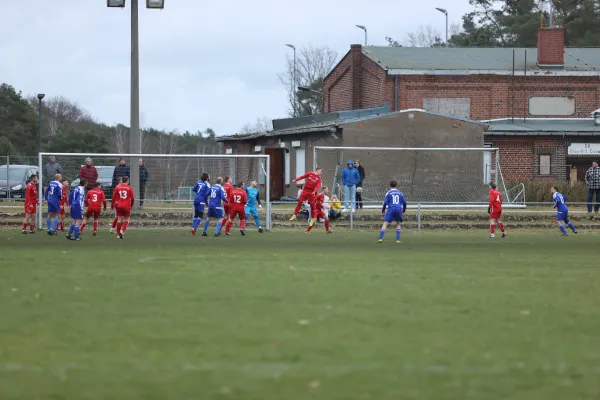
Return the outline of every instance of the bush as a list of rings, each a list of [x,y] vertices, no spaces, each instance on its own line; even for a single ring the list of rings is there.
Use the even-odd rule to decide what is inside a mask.
[[[552,202],[551,186],[557,186],[560,191],[570,203],[582,203],[587,201],[587,185],[583,182],[575,182],[573,185],[570,181],[540,182],[531,181],[529,182],[522,182],[525,187],[525,198],[526,202]],[[510,188],[518,185],[520,183],[507,183],[505,187]]]

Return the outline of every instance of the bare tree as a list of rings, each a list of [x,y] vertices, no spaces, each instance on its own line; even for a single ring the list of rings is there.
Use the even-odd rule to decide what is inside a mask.
[[[125,145],[128,135],[127,129],[128,130],[125,126],[121,124],[117,124],[115,127],[115,142],[117,153],[125,153]]]
[[[424,26],[420,25],[415,32],[411,32],[407,34],[406,42],[409,47],[432,47],[440,45],[443,43],[442,37],[439,31],[434,28],[430,25]]]
[[[297,50],[296,59],[296,82],[294,82],[294,56],[288,55],[286,61],[286,67],[284,72],[278,75],[281,82],[284,86],[288,93],[288,100],[290,104],[290,116],[310,115],[320,111],[322,108],[322,96],[318,95],[311,99],[303,99],[303,102],[309,101],[313,103],[311,107],[298,107],[298,86],[308,87],[314,90],[322,92],[322,80],[327,76],[334,66],[338,58],[337,52],[326,46],[320,47],[309,47],[302,48]],[[316,100],[319,104],[314,104]]]
[[[271,131],[273,130],[272,122],[273,121],[266,117],[261,117],[256,119],[255,123],[248,123],[244,125],[241,129],[241,133],[259,133]]]
[[[78,106],[77,104],[70,101],[63,96],[59,96],[50,99],[44,102],[46,114],[45,119],[47,123],[48,133],[51,137],[63,131],[67,127],[77,126],[79,124],[88,124],[94,122],[90,114]]]

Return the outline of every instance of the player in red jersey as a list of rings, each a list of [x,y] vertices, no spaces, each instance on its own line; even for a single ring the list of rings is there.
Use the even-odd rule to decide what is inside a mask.
[[[333,233],[333,230],[330,229],[330,223],[328,215],[324,211],[325,196],[328,196],[329,192],[327,187],[322,187],[321,193],[317,194],[314,198],[314,206],[311,212],[311,220],[309,225],[305,233],[310,233],[314,225],[318,219],[323,219],[325,227],[327,233]]]
[[[225,176],[224,180],[223,189],[226,195],[227,203],[224,203],[223,210],[223,217],[221,221],[222,226],[226,227],[228,222],[231,222],[230,215],[231,207],[230,203],[233,190],[234,190],[231,177]]]
[[[26,187],[24,209],[25,215],[23,223],[22,234],[34,234],[35,218],[37,209],[37,205],[39,205],[37,194],[38,175],[32,175],[29,182]],[[27,226],[29,223],[29,232],[27,232]]]
[[[59,226],[57,230],[63,232],[64,230],[65,208],[69,207],[68,196],[69,192],[68,194],[69,181],[65,178],[62,182],[62,199],[60,203],[60,213]]]
[[[247,194],[244,188],[244,183],[239,183],[236,189],[232,190],[230,199],[229,212],[230,210],[229,218],[225,230],[225,235],[229,237],[231,227],[236,216],[238,216],[240,221],[240,231],[243,236],[245,236],[245,206],[247,203]]]
[[[116,211],[117,199],[113,198],[111,198],[111,209],[114,209],[115,211],[115,217],[114,217],[110,231],[110,233],[114,233],[116,230],[116,226],[118,221],[118,217],[116,213]],[[119,177],[118,181],[118,185],[122,183],[122,177]]]
[[[111,199],[116,199],[116,202],[111,203],[111,208],[116,208],[118,220],[116,228],[117,238],[119,239],[123,239],[123,235],[129,224],[132,209],[135,202],[133,189],[128,185],[129,177],[122,177],[122,183],[116,186]]]
[[[318,210],[314,209],[314,198],[322,184],[321,173],[322,175],[322,168],[318,167],[313,173],[312,171],[300,176],[293,180],[293,182],[297,182],[301,180],[306,179],[302,192],[298,198],[298,202],[290,221],[295,220],[301,208],[302,204],[306,201],[308,201],[311,207],[311,217]]]
[[[504,226],[500,219],[502,211],[502,196],[500,192],[496,188],[496,183],[490,183],[489,186],[490,190],[489,195],[489,200],[488,211],[490,218],[490,238],[495,238],[495,224],[497,223],[501,230],[502,234],[502,238],[506,237],[505,227]]]
[[[93,217],[93,236],[97,236],[98,222],[101,211],[102,204],[105,212],[107,208],[107,204],[104,192],[101,189],[101,182],[96,182],[93,189],[88,192],[85,199],[85,204],[87,208],[83,222],[80,228],[80,234],[82,233],[86,225],[89,218]]]

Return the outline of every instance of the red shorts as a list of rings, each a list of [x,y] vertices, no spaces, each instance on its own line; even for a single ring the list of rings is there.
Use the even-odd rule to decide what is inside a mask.
[[[24,205],[24,210],[25,214],[36,214],[37,206],[38,205],[34,203],[30,204],[25,203],[27,204]]]
[[[60,208],[60,215],[65,215],[65,208],[66,207],[62,206]]]
[[[231,220],[234,220],[236,216],[239,216],[240,221],[241,220],[245,220],[245,209],[239,210],[240,209],[230,210],[229,216]]]
[[[117,207],[116,212],[117,217],[121,217],[128,218],[131,216],[131,209],[129,208],[118,208]]]
[[[229,216],[231,211],[229,206],[226,203],[223,207],[223,214],[225,217]]]
[[[314,194],[311,192],[307,192],[303,191],[300,195],[298,199],[299,204],[300,203],[305,203],[303,202],[308,201],[312,208],[312,204],[314,201]]]
[[[495,210],[490,213],[490,219],[500,219],[501,215],[501,210],[497,211],[496,211]]]
[[[86,211],[85,216],[86,219],[88,219],[93,216],[93,219],[96,220],[100,217],[101,210],[99,209],[89,209],[89,207]]]

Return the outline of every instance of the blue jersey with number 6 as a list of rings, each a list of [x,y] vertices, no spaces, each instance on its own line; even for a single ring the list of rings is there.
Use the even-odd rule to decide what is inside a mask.
[[[402,222],[402,215],[406,208],[407,204],[405,199],[403,195],[398,189],[392,189],[388,191],[385,197],[383,206],[382,213],[386,213],[384,220],[386,222]]]

